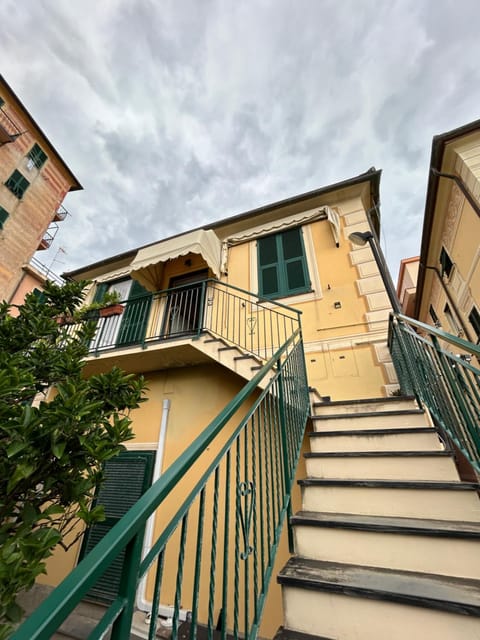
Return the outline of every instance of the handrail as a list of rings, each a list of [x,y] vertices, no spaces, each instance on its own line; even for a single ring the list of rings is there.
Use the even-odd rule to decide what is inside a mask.
[[[390,318],[389,331],[389,346],[402,391],[407,394],[414,394],[429,410],[435,423],[447,437],[451,439],[476,470],[480,472],[480,369],[469,361],[474,357],[480,359],[480,347],[436,328],[401,314],[392,314]],[[453,353],[444,346],[453,347],[457,353]]]
[[[192,559],[195,570],[194,582],[197,588],[192,597],[192,623],[190,638],[195,638],[197,622],[208,626],[209,638],[213,633],[213,610],[221,610],[221,637],[226,640],[227,633],[252,639],[256,636],[272,570],[281,527],[290,507],[290,496],[308,412],[308,393],[301,335],[299,327],[223,410],[136,503],[12,636],[12,640],[47,640],[119,555],[126,550],[119,592],[90,638],[98,638],[114,619],[111,640],[122,640],[129,636],[135,593],[139,581],[156,559],[157,565],[153,603],[154,611],[150,623],[149,638],[155,638],[164,564],[172,554],[165,546],[172,543],[174,530],[181,528],[177,574],[169,581],[176,583],[172,638],[177,637],[186,544],[188,514],[199,519],[198,531],[208,530],[202,540],[199,535]],[[224,443],[174,517],[168,522],[148,556],[141,563],[141,544],[147,520],[168,498],[193,466],[224,431],[245,402],[250,400],[251,405],[246,414]],[[203,546],[211,547],[210,574],[208,597],[199,589]],[[222,567],[215,571],[217,552],[217,532],[224,537]],[[214,501],[210,533],[205,525],[205,498]],[[220,476],[227,482],[224,494],[220,496]],[[258,385],[271,377],[263,392],[258,393]],[[223,588],[214,592],[217,572]],[[229,486],[235,466],[235,487]],[[234,501],[234,508],[229,509],[230,500]]]
[[[454,335],[448,333],[438,328],[401,314],[395,314],[395,317],[404,322],[412,326],[455,346],[459,349],[480,357],[480,346],[476,345],[469,341]]]

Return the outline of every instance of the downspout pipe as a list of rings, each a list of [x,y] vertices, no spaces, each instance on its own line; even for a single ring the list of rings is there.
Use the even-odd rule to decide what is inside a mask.
[[[475,343],[465,324],[461,315],[458,310],[457,306],[449,291],[439,270],[436,266],[430,266],[426,265],[424,268],[427,270],[431,270],[435,272],[439,280],[448,300],[450,305],[452,306],[455,312],[456,317],[460,325],[465,336],[470,342]]]
[[[152,484],[162,476],[166,437],[171,400],[170,399],[163,399],[162,415],[157,446],[153,473]],[[152,603],[146,600],[146,588],[147,574],[142,579],[137,590],[136,605],[137,609],[151,615]],[[149,552],[152,547],[154,530],[155,514],[152,514],[147,521],[146,525],[143,550],[142,557],[144,558]],[[164,607],[160,606],[158,613],[168,618],[172,617],[173,613],[173,607]],[[179,615],[181,620],[186,619],[186,611],[180,610]]]
[[[430,172],[435,176],[452,180],[458,187],[478,216],[480,217],[480,208],[478,204],[464,183],[463,180],[456,175],[439,171],[433,167],[431,167]]]

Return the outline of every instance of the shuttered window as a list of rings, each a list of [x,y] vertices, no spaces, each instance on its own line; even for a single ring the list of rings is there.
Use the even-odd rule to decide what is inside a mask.
[[[476,307],[473,307],[468,317],[469,321],[471,324],[476,334],[477,338],[477,344],[480,343],[480,313],[477,309]]]
[[[445,275],[449,278],[453,265],[453,263],[450,257],[444,248],[442,247],[440,256],[441,270],[441,276]]]
[[[126,451],[105,463],[105,480],[98,493],[94,504],[104,506],[106,519],[89,527],[85,532],[80,555],[80,559],[86,556],[95,546],[128,511],[132,507],[151,484],[155,452],[151,451],[144,451],[132,452]],[[87,595],[91,598],[107,602],[111,602],[117,595],[119,587],[125,553],[121,553],[94,586]]]
[[[26,191],[30,184],[28,180],[17,170],[14,170],[12,174],[5,183],[5,184],[10,190],[17,198],[21,199]]]
[[[258,264],[259,295],[266,297],[272,297],[286,296],[311,290],[301,228],[287,230],[282,233],[265,237],[259,239],[257,244]]]
[[[0,206],[0,229],[2,229],[5,222],[9,216],[9,213],[4,208]]]
[[[45,153],[37,143],[35,143],[30,151],[29,150],[28,156],[32,161],[37,168],[41,168],[47,159],[47,155]]]

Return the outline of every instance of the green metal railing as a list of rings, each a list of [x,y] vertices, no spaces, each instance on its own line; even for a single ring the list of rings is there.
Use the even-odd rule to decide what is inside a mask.
[[[206,331],[265,360],[271,357],[298,327],[300,312],[280,303],[261,299],[242,289],[213,279],[209,279],[123,301],[124,314],[98,319],[97,332],[90,351],[97,353],[114,348],[138,344],[145,345],[158,341],[186,337],[195,337]]]
[[[150,488],[135,505],[12,636],[12,640],[47,640],[122,552],[125,556],[117,595],[90,636],[90,640],[99,639],[110,629],[112,640],[129,639],[136,592],[143,575],[148,577],[147,592],[152,601],[152,612],[148,629],[149,640],[155,638],[160,606],[172,605],[171,637],[175,640],[180,632],[194,640],[202,627],[209,636],[253,638],[257,635],[283,523],[290,510],[290,497],[308,413],[308,388],[300,331],[298,327],[254,377]],[[156,513],[156,538],[148,554],[142,559],[142,545],[147,520]],[[265,390],[260,390],[259,384],[266,381]]]
[[[429,410],[436,424],[448,435],[476,469],[480,472],[480,370],[477,365],[480,361],[480,347],[433,327],[399,314],[395,314],[390,317],[389,336],[389,346],[402,390],[404,394],[414,394]]]

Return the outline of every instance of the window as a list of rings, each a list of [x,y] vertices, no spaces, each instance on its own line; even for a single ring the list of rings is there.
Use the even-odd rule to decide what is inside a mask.
[[[29,150],[28,156],[35,166],[39,169],[41,168],[47,159],[47,156],[41,148],[36,142],[30,151]]]
[[[3,105],[5,104],[5,102],[0,96],[0,108],[4,106]]]
[[[451,271],[453,267],[453,263],[446,250],[442,247],[440,256],[441,270],[441,274],[442,276],[446,275],[449,278]]]
[[[441,324],[437,315],[432,305],[430,305],[429,309],[429,313],[432,319],[434,324],[437,328],[441,326]]]
[[[26,191],[30,184],[28,180],[16,169],[12,174],[5,183],[5,184],[10,190],[17,198],[21,199]]]
[[[5,222],[9,216],[9,214],[4,208],[0,206],[0,229],[2,229]]]
[[[476,307],[473,307],[468,317],[469,321],[471,324],[476,334],[477,338],[477,344],[479,344],[480,342],[480,313],[477,309]]]
[[[257,243],[258,267],[259,295],[266,297],[277,297],[306,292],[310,290],[310,284],[301,228],[296,228],[278,234],[260,238]]]
[[[459,336],[462,332],[457,321],[448,304],[446,304],[444,308],[444,312],[453,333]]]

